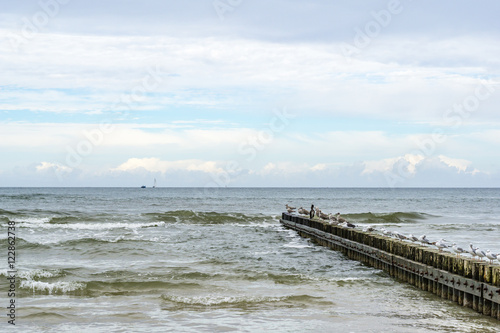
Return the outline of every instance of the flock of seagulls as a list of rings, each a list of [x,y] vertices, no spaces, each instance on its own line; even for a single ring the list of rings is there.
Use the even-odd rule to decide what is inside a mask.
[[[349,222],[338,213],[334,215],[332,213],[328,214],[323,213],[320,209],[312,205],[310,210],[305,209],[302,207],[298,208],[297,212],[302,215],[308,215],[312,219],[315,215],[319,218],[328,222],[333,225],[338,225],[345,228],[353,228],[356,226]],[[285,206],[288,213],[291,214],[295,213],[296,207],[292,207],[287,204]]]
[[[500,253],[493,253],[489,250],[485,251],[476,247],[475,248],[471,242],[468,249],[464,249],[460,247],[455,243],[449,245],[448,241],[442,238],[440,240],[432,242],[428,239],[425,234],[418,237],[414,236],[413,234],[405,235],[397,231],[390,231],[382,227],[377,230],[373,227],[369,226],[362,229],[365,232],[372,232],[377,231],[383,234],[384,236],[393,237],[403,241],[406,240],[416,243],[417,242],[427,246],[435,246],[442,253],[446,248],[455,253],[458,257],[462,254],[469,254],[474,259],[482,260],[485,258],[492,264],[496,261],[500,263]],[[315,217],[328,222],[333,225],[337,225],[344,228],[354,228],[357,226],[349,222],[338,213],[334,215],[332,214],[326,214],[312,204],[310,211],[301,207],[297,210],[298,214],[308,216],[312,219]],[[286,209],[289,214],[295,214],[296,207],[292,207],[286,204]]]

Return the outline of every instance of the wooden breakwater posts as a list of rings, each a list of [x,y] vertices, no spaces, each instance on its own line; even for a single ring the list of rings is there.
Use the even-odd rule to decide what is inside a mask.
[[[455,302],[483,314],[500,320],[500,265],[490,265],[486,262],[457,256],[447,252],[440,252],[429,247],[422,246],[405,241],[398,240],[377,234],[349,228],[344,228],[320,221],[283,213],[280,222],[286,227],[297,231],[301,236],[310,238],[319,244],[342,252],[350,258],[357,260],[376,268],[382,269],[397,279],[411,284],[423,290],[431,292],[441,297]]]

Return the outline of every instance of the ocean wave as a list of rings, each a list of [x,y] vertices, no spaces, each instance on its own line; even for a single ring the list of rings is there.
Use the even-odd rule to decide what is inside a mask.
[[[317,297],[306,295],[269,296],[250,296],[246,295],[238,296],[216,295],[194,296],[191,297],[167,294],[162,294],[161,297],[163,301],[170,303],[171,307],[175,309],[190,308],[196,309],[215,308],[241,308],[245,309],[252,308],[262,308],[262,306],[275,306],[294,307],[314,303],[323,303],[326,305],[332,305],[331,302],[324,301],[322,297]]]
[[[361,213],[347,214],[343,215],[346,219],[353,222],[364,223],[382,223],[386,224],[388,223],[393,224],[415,222],[419,220],[427,219],[434,216],[429,214],[416,212],[404,212],[382,213],[374,213],[369,212],[365,213]]]
[[[16,235],[15,241],[16,245],[16,247],[24,249],[47,249],[51,247],[49,246],[41,243],[31,242],[27,241],[20,237]],[[0,239],[0,247],[2,248],[6,248],[10,245],[9,242],[8,238],[4,238]]]
[[[201,289],[202,286],[194,282],[181,282],[163,281],[159,280],[159,277],[149,277],[147,281],[135,281],[131,280],[127,281],[90,281],[86,283],[87,294],[91,296],[100,296],[105,295],[109,296],[142,294],[146,293],[155,294],[168,290],[176,290],[187,289],[185,290]]]
[[[19,269],[16,274],[16,277],[28,281],[38,281],[42,279],[58,278],[59,277],[66,276],[68,273],[63,270],[59,269],[51,270],[38,269],[30,270],[25,270]],[[10,276],[7,269],[5,269],[0,271],[0,276],[4,276],[6,277]]]
[[[73,293],[76,291],[84,291],[86,287],[85,283],[70,281],[47,282],[31,280],[25,280],[20,282],[20,289],[30,290],[34,293],[39,294],[64,294]]]
[[[58,269],[56,270],[52,270],[37,269],[33,270],[23,271],[21,270],[17,272],[17,276],[23,279],[37,281],[35,280],[39,280],[42,278],[53,278],[60,277],[66,275],[63,270]]]
[[[19,227],[29,228],[48,229],[58,229],[81,230],[100,230],[123,229],[135,229],[155,227],[161,227],[165,225],[164,221],[142,223],[134,222],[126,223],[128,222],[122,222],[80,223],[55,224],[49,223],[52,220],[49,218],[34,218],[31,220],[24,220],[22,224],[20,223]]]
[[[276,220],[276,217],[263,214],[246,214],[234,212],[219,213],[217,212],[199,212],[188,210],[179,210],[175,211],[171,211],[163,213],[147,213],[146,215],[168,223],[181,223],[204,224],[215,224],[238,223],[248,224],[253,223],[272,222]]]
[[[52,217],[18,217],[16,218],[12,218],[9,220],[16,223],[29,224],[41,224],[48,223],[51,221]]]

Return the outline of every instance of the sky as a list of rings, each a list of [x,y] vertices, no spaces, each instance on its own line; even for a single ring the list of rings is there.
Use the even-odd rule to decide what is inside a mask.
[[[0,1],[0,186],[152,186],[155,178],[159,187],[247,187],[500,187],[500,1],[436,1],[210,0],[175,1],[171,0],[70,0]]]

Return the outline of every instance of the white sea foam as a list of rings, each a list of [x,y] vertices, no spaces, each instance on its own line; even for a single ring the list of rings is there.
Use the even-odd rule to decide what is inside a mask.
[[[284,245],[283,246],[283,247],[290,248],[309,248],[313,246],[306,244],[301,244],[297,242],[291,242]]]
[[[51,224],[31,223],[27,226],[34,228],[47,229],[56,229],[79,230],[100,230],[123,229],[131,229],[133,230],[141,228],[154,227],[160,227],[165,225],[165,222],[136,223],[128,223],[118,222],[116,223],[83,223],[61,224]]]
[[[77,290],[81,290],[85,288],[87,284],[76,282],[61,282],[63,281],[52,283],[45,282],[39,281],[27,280],[21,282],[20,287],[22,289],[30,289],[34,292],[48,292],[49,294],[56,293],[64,293],[71,292]]]
[[[17,217],[19,218],[14,218],[10,220],[17,223],[37,224],[41,224],[50,222],[52,218],[50,217]]]
[[[62,275],[62,271],[60,270],[49,271],[41,269],[34,269],[36,270],[32,270],[24,271],[20,270],[17,272],[17,276],[24,279],[31,280],[35,280],[41,278],[50,278],[60,276]]]
[[[162,298],[165,300],[177,303],[189,305],[208,306],[235,305],[233,304],[248,303],[280,302],[288,299],[290,296],[273,297],[269,296],[233,296],[215,295],[211,295],[191,297],[187,297],[171,295],[162,295]]]

